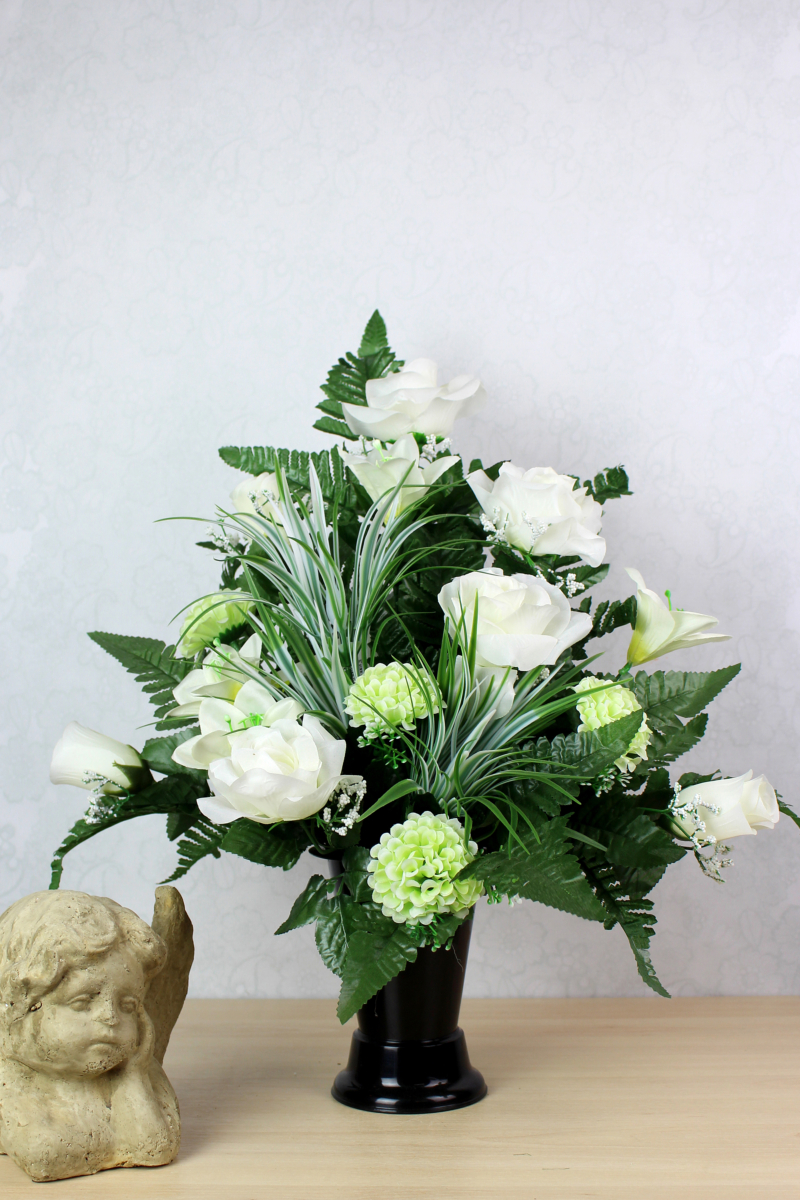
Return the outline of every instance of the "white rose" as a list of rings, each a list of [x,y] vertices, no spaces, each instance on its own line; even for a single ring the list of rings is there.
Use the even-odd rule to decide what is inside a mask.
[[[393,514],[398,515],[414,501],[425,495],[429,488],[451,466],[459,461],[458,456],[442,456],[432,462],[420,459],[419,447],[413,436],[407,434],[386,448],[378,446],[365,455],[341,452],[342,457],[374,502],[405,480],[392,508]]]
[[[474,414],[484,403],[486,395],[479,378],[461,374],[446,385],[438,386],[436,364],[428,359],[418,359],[408,363],[404,370],[366,382],[366,406],[343,403],[342,408],[347,423],[354,434],[383,441],[391,441],[414,432],[435,436],[449,436],[457,417]]]
[[[106,795],[117,795],[124,790],[137,790],[152,782],[152,776],[138,753],[133,747],[101,734],[73,721],[68,724],[54,749],[50,767],[50,780],[55,784],[68,784],[92,791],[102,779],[108,781],[101,789]]]
[[[489,667],[512,667],[526,672],[540,665],[553,665],[562,652],[591,631],[592,623],[590,614],[574,612],[560,589],[544,581],[525,574],[506,576],[499,569],[490,568],[455,578],[441,589],[438,598],[441,607],[453,625],[461,625],[464,638],[469,637],[472,627],[476,602],[478,607],[477,634],[477,664]]]
[[[699,820],[705,824],[704,836],[723,842],[742,835],[754,835],[759,828],[773,829],[781,814],[775,792],[763,774],[753,779],[752,769],[739,777],[706,782],[685,788],[678,792],[674,803],[676,808],[687,803],[697,809],[698,820],[689,815],[679,815],[675,823],[679,831],[689,837],[699,831]]]
[[[202,699],[199,708],[200,734],[185,741],[177,746],[172,755],[174,762],[192,769],[206,770],[214,760],[228,756],[231,751],[231,738],[236,732],[256,726],[268,727],[280,720],[294,720],[302,711],[301,705],[292,699],[275,700],[258,681],[250,680],[238,690],[233,703],[219,698]]]
[[[234,647],[226,647],[219,652],[215,649],[209,650],[202,667],[190,671],[172,693],[179,705],[168,713],[167,717],[180,718],[199,716],[202,700],[213,697],[233,702],[244,684],[251,678],[246,668],[258,669],[261,652],[261,640],[258,634],[253,634],[237,652]]]
[[[346,747],[345,741],[336,739],[325,730],[318,719],[307,714],[301,725],[291,720],[280,720],[268,728],[256,727],[234,734],[230,740],[230,756],[211,763],[208,780],[215,796],[197,800],[201,811],[215,823],[226,824],[242,816],[266,825],[281,820],[302,820],[321,810],[337,786],[361,782],[361,777],[341,775]]]
[[[711,616],[682,610],[670,610],[655,592],[647,588],[641,575],[636,569],[626,568],[627,574],[637,583],[637,615],[635,627],[627,652],[628,665],[639,665],[675,650],[687,648],[704,643],[729,640],[730,635],[716,634],[705,632],[718,624],[717,619]]]
[[[230,493],[233,512],[241,517],[245,514],[250,515],[257,515],[263,518],[271,518],[279,524],[284,524],[280,508],[280,491],[277,477],[274,473],[264,472],[256,476],[244,476]],[[256,528],[256,523],[252,522],[252,527]],[[245,519],[244,524],[249,525]]]
[[[559,474],[550,467],[525,470],[508,462],[502,465],[497,481],[493,481],[481,470],[471,473],[467,479],[485,514],[505,542],[524,551],[536,554],[577,555],[593,566],[599,566],[605,556],[606,544],[600,534],[602,506],[569,476]]]

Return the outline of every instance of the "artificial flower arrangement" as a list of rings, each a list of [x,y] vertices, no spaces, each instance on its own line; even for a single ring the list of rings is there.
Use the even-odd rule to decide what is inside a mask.
[[[691,851],[707,876],[720,881],[730,839],[775,826],[781,811],[797,820],[763,776],[684,773],[673,783],[669,767],[704,736],[708,705],[740,667],[705,672],[635,671],[671,651],[725,639],[713,617],[670,607],[630,568],[637,595],[593,606],[589,590],[606,576],[602,506],[630,493],[625,469],[615,466],[584,482],[546,467],[469,464],[449,451],[455,419],[476,413],[486,398],[479,380],[464,374],[440,386],[434,362],[396,360],[378,312],[368,322],[358,353],[341,358],[328,374],[315,428],[342,440],[330,453],[225,447],[220,456],[243,475],[201,545],[219,555],[221,588],[186,608],[177,647],[150,638],[89,634],[141,682],[155,707],[157,733],[139,751],[72,722],[55,748],[50,778],[91,790],[91,805],[55,854],[52,887],[58,887],[65,853],[102,830],[144,814],[163,813],[180,858],[173,881],[204,857],[225,852],[288,871],[305,851],[340,864],[334,878],[313,874],[278,933],[314,922],[320,956],[341,979],[339,1017],[344,1022],[417,957],[421,947],[448,947],[478,899],[527,898],[625,932],[644,983],[665,996],[648,953],[655,922],[650,893],[669,866]],[[625,663],[615,673],[598,672],[595,642],[625,624],[633,627]]]

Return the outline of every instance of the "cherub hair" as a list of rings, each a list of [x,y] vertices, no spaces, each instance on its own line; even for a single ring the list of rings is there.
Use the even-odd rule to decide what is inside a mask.
[[[0,1021],[7,1025],[25,1014],[59,983],[69,969],[86,966],[102,957],[119,943],[125,942],[141,965],[147,981],[163,968],[167,952],[162,939],[133,912],[108,899],[73,891],[41,891],[13,903],[0,917]]]

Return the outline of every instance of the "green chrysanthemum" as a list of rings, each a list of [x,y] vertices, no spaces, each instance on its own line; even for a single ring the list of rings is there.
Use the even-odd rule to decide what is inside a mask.
[[[623,685],[615,685],[579,699],[577,706],[581,721],[578,732],[596,730],[637,711],[641,711],[641,706],[631,691]],[[647,759],[647,748],[653,737],[645,719],[625,753],[614,763],[620,772],[633,771],[642,761]],[[598,687],[607,681],[598,677],[586,676],[572,689],[579,693]]]
[[[221,592],[201,598],[187,610],[176,650],[177,656],[183,658],[193,658],[202,649],[213,644],[216,638],[243,624],[246,620],[247,612],[251,604],[243,592]]]
[[[476,842],[466,842],[462,825],[455,818],[447,819],[426,811],[422,815],[412,814],[401,824],[395,824],[371,850],[368,879],[375,903],[381,906],[383,914],[392,918],[396,923],[429,924],[437,914],[450,913],[463,917],[477,901],[482,891],[482,882],[473,878],[458,880],[458,873],[475,859],[478,849]]]
[[[385,734],[394,734],[398,729],[413,730],[415,721],[428,715],[426,699],[419,682],[420,676],[411,665],[394,662],[387,665],[377,664],[367,669],[351,686],[345,705],[345,711],[351,716],[350,727],[364,727],[364,737],[368,739]],[[427,693],[433,710],[438,712],[432,680]]]

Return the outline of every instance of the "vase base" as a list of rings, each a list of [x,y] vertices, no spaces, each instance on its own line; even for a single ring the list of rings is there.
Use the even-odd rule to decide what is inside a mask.
[[[463,1031],[459,1028],[447,1037],[428,1041],[379,1042],[370,1040],[360,1031],[354,1032],[347,1067],[337,1075],[332,1088],[332,1096],[342,1104],[362,1110],[382,1113],[419,1114],[452,1110],[476,1103],[486,1095],[487,1087],[482,1075],[470,1063]]]

